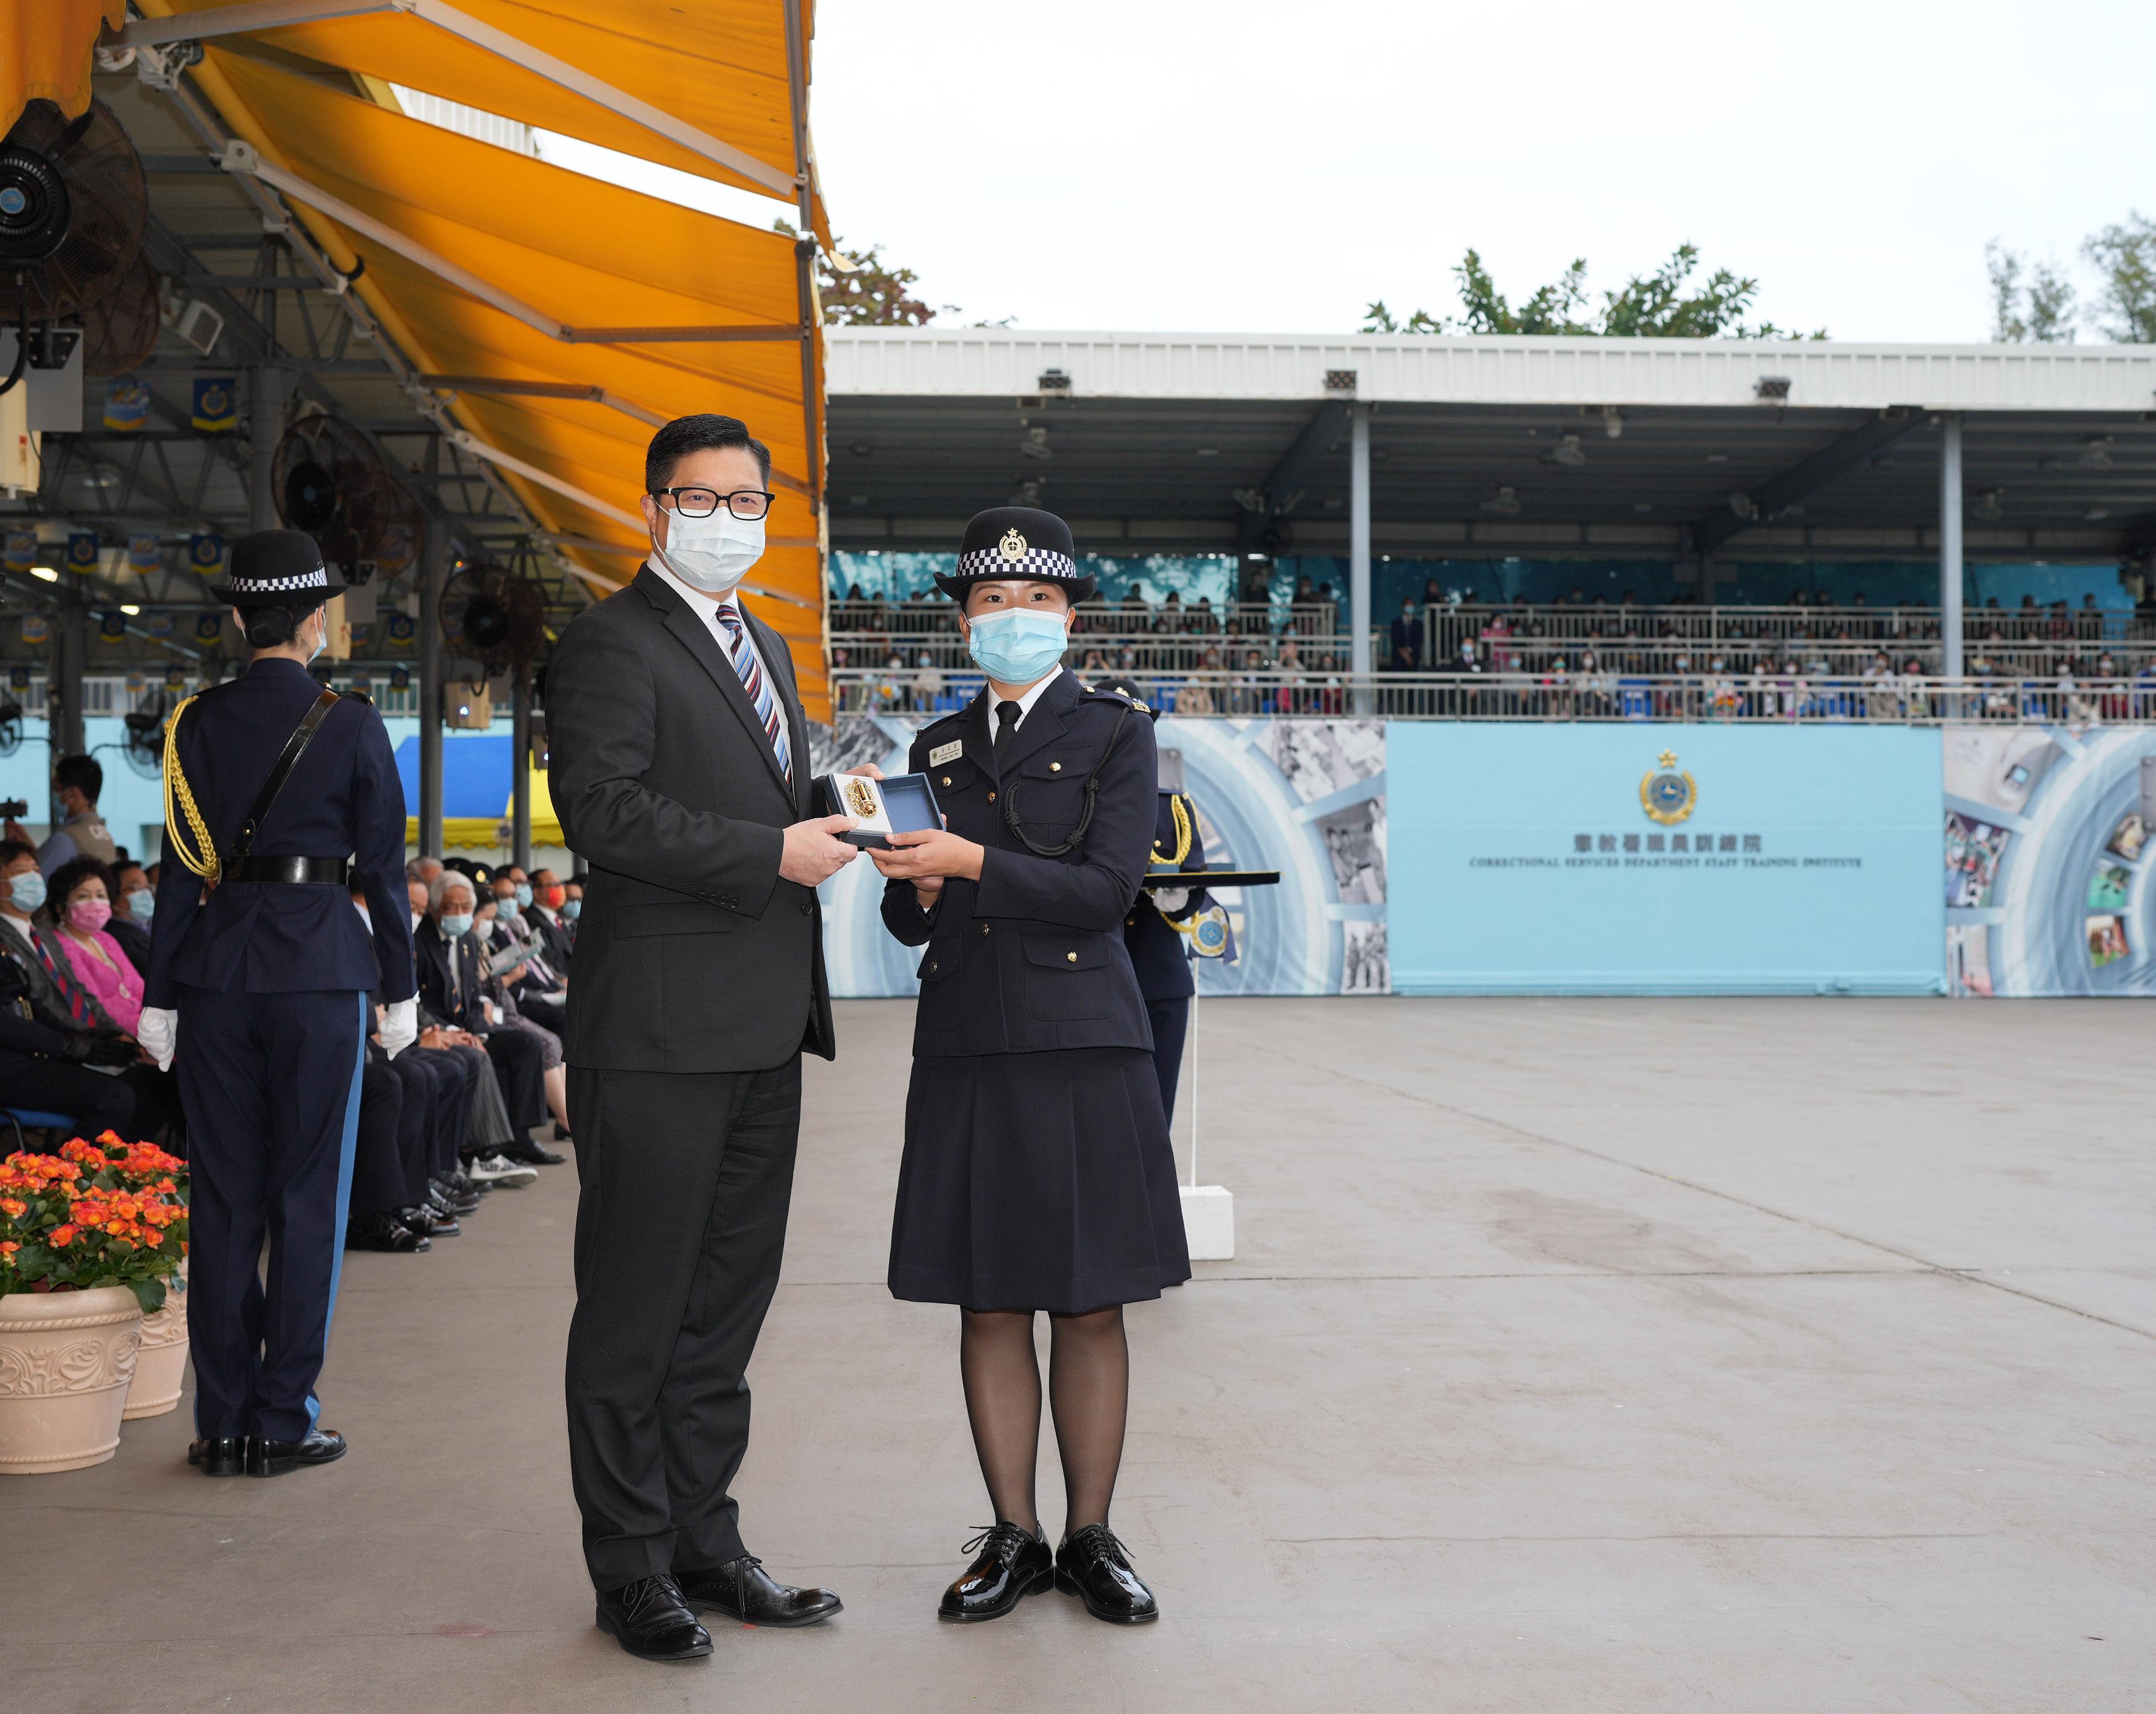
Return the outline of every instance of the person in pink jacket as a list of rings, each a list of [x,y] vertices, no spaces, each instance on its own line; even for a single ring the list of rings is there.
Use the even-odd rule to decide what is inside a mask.
[[[113,913],[105,867],[93,858],[78,858],[62,865],[50,879],[50,906],[69,975],[119,1029],[133,1036],[140,1022],[144,992],[143,979],[116,939],[105,928]]]

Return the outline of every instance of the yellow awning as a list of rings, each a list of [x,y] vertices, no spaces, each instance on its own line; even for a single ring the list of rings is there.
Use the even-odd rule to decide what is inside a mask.
[[[704,410],[739,415],[773,451],[777,498],[767,531],[771,546],[751,578],[785,599],[750,598],[758,613],[788,639],[805,701],[818,719],[829,718],[823,652],[821,523],[823,341],[812,304],[808,405],[804,411],[797,258],[785,235],[686,209],[442,129],[245,55],[212,47],[192,74],[337,267],[361,271],[354,288],[393,341],[425,374],[459,378],[454,416],[537,519],[557,536],[622,547],[619,554],[569,545],[561,551],[590,575],[617,583],[633,576],[645,541],[637,509],[651,423]],[[490,393],[486,385],[522,381],[602,389],[604,400]],[[530,321],[589,332],[565,341]],[[685,329],[691,337],[638,339],[639,331]],[[444,93],[481,106],[490,98],[466,89]],[[754,338],[715,337],[713,330],[750,330]]]
[[[259,32],[257,38],[276,48],[733,185],[793,199],[798,172],[814,173],[813,162],[797,162],[784,6],[776,0],[400,0],[404,8]],[[747,158],[737,164],[666,134],[546,72],[552,62],[659,111],[677,131],[698,136]],[[143,0],[142,11],[161,18],[215,8],[234,0]],[[802,0],[798,54],[805,89],[814,33],[814,0]],[[819,194],[811,223],[829,250],[833,246]]]
[[[506,804],[499,818],[468,816],[444,818],[443,843],[444,849],[491,848],[511,844],[503,833],[511,824],[511,807]],[[539,847],[565,847],[567,843],[552,802],[547,773],[534,767],[529,772],[532,844]],[[419,837],[418,819],[411,815],[407,821],[406,844],[416,846]]]
[[[54,102],[69,117],[81,114],[90,100],[93,47],[105,24],[119,25],[125,18],[126,0],[8,0],[0,6],[0,134],[12,128],[29,100],[42,99]]]

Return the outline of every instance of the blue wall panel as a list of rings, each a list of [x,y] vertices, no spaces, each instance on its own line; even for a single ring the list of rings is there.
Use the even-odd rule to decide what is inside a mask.
[[[1805,727],[1393,722],[1388,730],[1392,979],[1398,993],[1933,993],[1943,989],[1944,908],[1938,880],[1941,753],[1937,731],[1880,726]],[[1692,813],[1680,824],[1658,825],[1642,807],[1642,777],[1661,772],[1691,774],[1697,791]]]

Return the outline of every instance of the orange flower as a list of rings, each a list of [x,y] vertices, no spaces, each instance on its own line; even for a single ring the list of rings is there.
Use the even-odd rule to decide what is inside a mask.
[[[64,1247],[71,1244],[78,1234],[78,1228],[74,1223],[65,1223],[54,1229],[49,1236],[49,1242],[55,1248]]]
[[[19,1243],[10,1240],[0,1241],[0,1256],[12,1255],[20,1250]]]
[[[28,1213],[28,1203],[18,1198],[0,1197],[0,1209],[13,1218],[20,1219]]]

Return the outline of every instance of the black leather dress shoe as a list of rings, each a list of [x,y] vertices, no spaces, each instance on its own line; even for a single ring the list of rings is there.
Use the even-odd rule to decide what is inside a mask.
[[[708,1633],[682,1600],[680,1589],[671,1577],[658,1576],[634,1581],[619,1589],[597,1593],[597,1624],[616,1639],[624,1650],[638,1658],[664,1662],[684,1661],[709,1655],[713,1646]]]
[[[429,1238],[460,1236],[461,1228],[457,1217],[436,1209],[429,1203],[399,1211],[398,1217],[405,1225],[422,1235]]]
[[[1004,1522],[987,1527],[964,1545],[961,1551],[979,1554],[967,1573],[945,1592],[938,1609],[938,1618],[956,1622],[978,1622],[1002,1617],[1014,1610],[1026,1595],[1045,1593],[1055,1581],[1055,1559],[1044,1537],[1036,1537],[1018,1524]]]
[[[346,1249],[396,1254],[422,1253],[431,1250],[431,1240],[424,1234],[411,1229],[396,1213],[386,1211],[355,1217],[347,1223]]]
[[[499,1152],[514,1162],[532,1166],[548,1166],[564,1163],[567,1157],[562,1153],[552,1150],[527,1137],[505,1144]]]
[[[1080,1596],[1090,1614],[1106,1622],[1130,1624],[1150,1622],[1159,1618],[1159,1607],[1152,1592],[1131,1567],[1127,1549],[1103,1523],[1081,1528],[1065,1542],[1055,1555],[1055,1583],[1060,1591]]]
[[[191,1443],[187,1455],[189,1464],[200,1468],[205,1475],[219,1477],[240,1475],[243,1472],[245,1444],[244,1436],[199,1438]]]
[[[245,1466],[247,1475],[264,1477],[280,1475],[302,1468],[327,1464],[342,1457],[347,1450],[346,1443],[340,1433],[316,1428],[300,1440],[279,1440],[249,1435],[246,1442]]]
[[[429,1180],[426,1203],[439,1212],[454,1217],[475,1211],[482,1199],[477,1191],[458,1191],[440,1179]]]
[[[799,1627],[819,1622],[844,1609],[837,1594],[821,1588],[803,1588],[782,1584],[764,1572],[760,1559],[747,1555],[714,1570],[679,1572],[675,1576],[686,1604],[696,1610],[717,1612],[743,1624],[783,1628]]]

